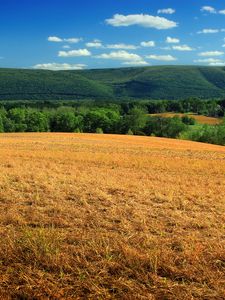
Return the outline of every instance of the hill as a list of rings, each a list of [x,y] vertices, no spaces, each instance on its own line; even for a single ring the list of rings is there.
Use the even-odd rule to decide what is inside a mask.
[[[225,147],[185,141],[149,137],[85,134],[20,134],[0,134],[0,137],[0,281],[0,299],[124,299],[215,300],[224,299],[224,192],[224,167]]]
[[[212,98],[225,97],[225,67],[179,66],[157,66],[155,67],[108,69],[85,70],[79,71],[58,71],[11,69],[0,69],[0,100],[34,100],[75,99],[84,99],[111,100],[132,98],[137,99],[184,99],[189,97]]]

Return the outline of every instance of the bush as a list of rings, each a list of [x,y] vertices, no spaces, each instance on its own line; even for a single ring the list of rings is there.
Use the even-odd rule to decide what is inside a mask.
[[[196,120],[194,118],[190,117],[187,115],[186,115],[181,118],[183,123],[187,125],[195,125],[196,124]]]
[[[97,134],[103,134],[103,132],[102,128],[97,128],[96,131]]]
[[[127,135],[133,135],[133,132],[130,128],[127,133]]]

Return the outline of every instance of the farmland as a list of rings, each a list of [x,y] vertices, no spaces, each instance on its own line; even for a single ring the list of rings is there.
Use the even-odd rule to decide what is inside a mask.
[[[198,123],[203,124],[212,125],[216,125],[222,123],[223,120],[220,118],[210,117],[201,115],[193,114],[174,113],[166,112],[168,113],[151,114],[151,116],[159,116],[167,118],[171,118],[175,116],[184,117],[182,116],[187,116],[191,118],[194,118]]]
[[[181,299],[224,300],[224,270],[225,266],[224,239],[225,147],[163,138],[111,135],[61,133],[2,133],[0,139],[0,299]]]

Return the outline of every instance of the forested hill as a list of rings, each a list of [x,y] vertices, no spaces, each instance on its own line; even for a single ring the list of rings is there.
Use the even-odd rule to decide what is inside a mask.
[[[190,97],[210,98],[225,97],[225,67],[176,66],[157,66],[155,67],[107,69],[101,69],[77,71],[58,71],[11,69],[0,69],[0,100],[35,100],[74,99],[91,99],[102,100],[125,99],[131,98],[138,99],[184,99]]]

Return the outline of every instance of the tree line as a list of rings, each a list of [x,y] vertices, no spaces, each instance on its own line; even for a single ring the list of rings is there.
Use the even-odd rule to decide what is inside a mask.
[[[119,110],[122,115],[127,114],[133,107],[138,107],[144,110],[149,114],[152,114],[168,112],[186,113],[190,112],[202,115],[213,117],[223,117],[225,114],[225,99],[220,100],[214,99],[204,100],[196,97],[192,97],[185,100],[140,100],[114,101],[104,100],[100,101],[90,100],[56,100],[52,101],[48,100],[38,101],[33,100],[19,101],[18,100],[12,101],[0,101],[0,108],[7,110],[7,111],[13,108],[37,108],[41,110],[47,109],[56,109],[62,107],[70,107],[78,109],[78,108],[82,109],[89,108],[87,109],[96,108],[111,108]]]
[[[165,118],[157,116],[149,116],[147,107],[140,104],[136,106],[132,104],[124,110],[123,105],[111,104],[103,107],[92,105],[86,105],[74,107],[68,106],[60,106],[56,108],[43,107],[43,108],[18,107],[10,108],[0,108],[0,132],[79,132],[94,133],[121,134],[140,135],[188,139],[203,142],[225,145],[225,126],[224,121],[222,124],[213,126],[196,124],[196,121],[187,115],[181,118],[176,116],[172,118]]]

